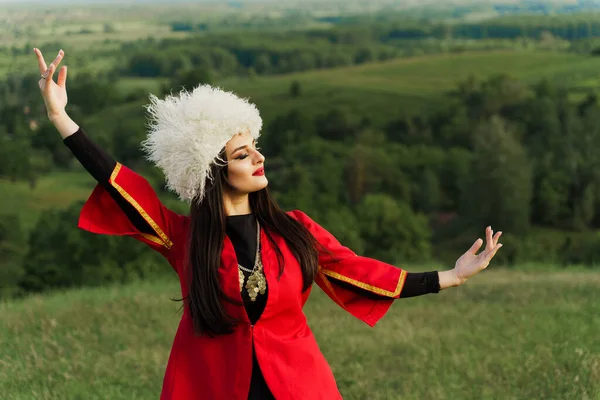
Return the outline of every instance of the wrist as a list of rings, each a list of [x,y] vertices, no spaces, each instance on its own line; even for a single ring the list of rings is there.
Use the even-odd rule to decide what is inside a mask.
[[[58,131],[63,139],[64,139],[78,131],[79,127],[67,114],[64,110],[59,113],[49,116],[51,122]]]
[[[455,269],[450,270],[438,272],[439,279],[440,283],[440,289],[443,289],[451,287],[456,287],[461,285],[465,283],[466,279],[460,277],[460,276]]]
[[[48,112],[48,117],[51,123],[56,124],[69,118],[65,110],[64,109],[57,112],[53,112],[53,113]]]

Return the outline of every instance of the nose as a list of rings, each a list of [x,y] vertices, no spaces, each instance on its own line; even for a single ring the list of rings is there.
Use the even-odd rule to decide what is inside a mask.
[[[265,157],[257,150],[255,150],[255,163],[264,163],[265,159]]]

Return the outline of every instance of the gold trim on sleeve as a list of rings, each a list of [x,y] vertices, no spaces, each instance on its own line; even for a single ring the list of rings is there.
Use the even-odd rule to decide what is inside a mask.
[[[129,193],[118,184],[116,183],[116,179],[121,169],[122,165],[118,161],[111,175],[110,180],[111,185],[134,207],[151,227],[157,233],[158,237],[151,235],[140,233],[143,237],[157,244],[164,246],[169,249],[172,247],[173,243],[162,230],[158,225]]]
[[[323,284],[327,289],[329,293],[328,293],[339,305],[343,307],[344,303],[338,298],[335,292],[335,290],[325,275],[322,271],[322,269],[319,265],[318,275],[323,282]]]
[[[380,295],[388,297],[395,297],[399,295],[401,291],[405,281],[406,277],[406,271],[402,270],[396,287],[393,292],[370,285],[342,275],[338,273],[322,268],[320,270],[321,274],[346,282],[355,286]]]

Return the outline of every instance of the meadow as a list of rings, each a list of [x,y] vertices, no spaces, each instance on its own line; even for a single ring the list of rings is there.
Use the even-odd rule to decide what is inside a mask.
[[[373,330],[347,314],[315,287],[305,308],[309,323],[335,375],[344,399],[600,399],[600,343],[597,339],[600,323],[597,305],[600,301],[600,275],[584,270],[561,271],[548,265],[544,271],[532,272],[498,269],[492,267],[462,287],[447,290],[435,295],[399,300]],[[169,280],[60,292],[0,304],[0,391],[6,400],[37,399],[98,399],[125,400],[157,398],[170,348],[179,317],[179,303],[169,300],[179,295],[176,279],[173,274]]]
[[[597,78],[600,67],[600,58],[569,53],[534,51],[491,51],[459,53],[424,56],[329,70],[321,70],[278,76],[258,77],[251,79],[231,78],[216,82],[223,87],[250,98],[263,110],[268,110],[267,119],[275,113],[281,114],[296,107],[308,115],[317,115],[324,110],[335,107],[347,110],[352,114],[369,115],[372,120],[379,123],[406,115],[433,112],[447,105],[448,99],[446,95],[469,77],[484,79],[501,73],[531,84],[545,78],[575,89],[572,94],[575,100],[583,94],[600,86]],[[302,95],[292,98],[288,92],[293,81],[299,82]]]

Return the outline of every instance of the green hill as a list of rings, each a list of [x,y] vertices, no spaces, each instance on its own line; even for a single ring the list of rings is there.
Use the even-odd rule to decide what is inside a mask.
[[[0,212],[0,216],[4,214],[11,215],[18,215],[24,227],[27,231],[33,227],[40,213],[50,209],[63,208],[76,201],[86,199],[91,193],[95,181],[82,169],[81,171],[65,172],[57,172],[41,177],[34,187],[23,181],[14,182],[4,179],[0,179],[0,196],[2,200],[2,208]],[[61,139],[57,135],[57,140]]]
[[[426,56],[358,66],[277,76],[257,77],[253,79],[228,79],[217,82],[220,86],[248,97],[258,105],[265,115],[267,120],[290,109],[297,108],[310,115],[318,114],[330,108],[339,107],[352,111],[356,115],[369,115],[373,121],[383,122],[401,115],[431,111],[443,106],[445,101],[443,95],[456,87],[458,83],[472,76],[483,78],[498,74],[504,74],[529,82],[535,82],[543,78],[547,78],[562,82],[581,91],[599,87],[600,58],[567,53],[550,52],[494,51]],[[291,85],[295,80],[301,84],[301,96],[293,98],[289,93]]]
[[[597,274],[589,272],[551,272],[529,273],[493,270],[494,266],[463,287],[424,297],[399,300],[384,319],[373,329],[350,317],[315,287],[305,310],[320,346],[332,368],[345,399],[492,399],[507,398],[530,399],[596,399],[600,394],[600,343],[597,339],[600,323],[597,307],[600,301],[600,280]],[[0,389],[3,399],[93,399],[129,400],[157,398],[179,316],[177,311],[179,304],[169,300],[178,296],[178,284],[174,275],[169,283],[148,282],[119,287],[75,290],[0,304]]]
[[[318,115],[332,108],[338,107],[350,110],[357,117],[368,116],[379,125],[405,114],[427,112],[443,107],[446,101],[443,95],[456,87],[457,83],[471,76],[483,78],[496,74],[503,73],[528,82],[534,82],[544,77],[564,82],[573,88],[573,97],[600,87],[600,58],[565,53],[501,51],[428,56],[367,65],[278,76],[257,77],[253,79],[222,79],[216,84],[247,97],[257,103],[267,123],[276,116],[296,108],[311,116]],[[29,189],[26,184],[0,181],[0,193],[3,197],[3,211],[8,214],[17,211],[22,214],[28,228],[35,219],[38,210],[83,199],[88,195],[93,181],[82,171],[76,171],[71,174],[47,175],[34,190]],[[91,135],[100,134],[120,121],[135,122],[138,118],[141,130],[144,124],[142,102],[135,102],[105,110],[98,114],[89,116],[83,123]],[[155,93],[158,86],[151,80],[123,79],[122,83],[124,87],[138,90],[142,88]],[[301,95],[294,98],[289,95],[289,87],[295,80],[301,84]],[[22,206],[23,200],[28,206]]]

